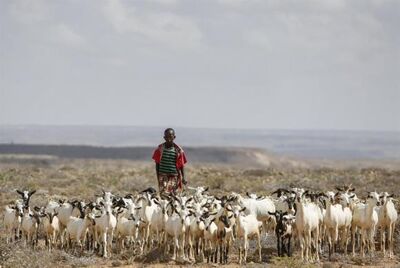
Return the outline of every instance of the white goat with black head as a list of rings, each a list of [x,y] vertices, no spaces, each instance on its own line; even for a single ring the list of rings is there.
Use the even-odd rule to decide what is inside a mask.
[[[24,190],[25,191],[16,190],[17,193],[21,196],[23,203],[23,204],[25,207],[29,207],[29,204],[31,196],[37,191],[35,190],[30,191]]]

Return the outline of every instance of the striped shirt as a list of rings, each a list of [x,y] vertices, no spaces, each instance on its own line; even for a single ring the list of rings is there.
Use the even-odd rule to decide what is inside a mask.
[[[178,174],[178,172],[176,166],[176,161],[177,153],[174,146],[167,148],[164,145],[161,160],[159,166],[159,173],[168,174]]]

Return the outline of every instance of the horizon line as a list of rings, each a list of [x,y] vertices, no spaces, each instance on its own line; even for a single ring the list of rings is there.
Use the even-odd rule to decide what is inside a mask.
[[[215,130],[231,130],[238,131],[236,130],[247,131],[292,131],[296,132],[307,131],[318,131],[327,132],[331,131],[338,132],[374,132],[383,133],[381,132],[390,133],[400,133],[400,130],[390,129],[379,130],[371,129],[346,129],[312,128],[271,128],[241,127],[216,127],[194,126],[184,126],[179,125],[175,126],[171,126],[175,129],[192,129]],[[147,128],[165,128],[168,126],[152,125],[144,125],[122,124],[43,124],[39,123],[19,124],[10,124],[0,124],[0,127],[111,127],[122,128],[126,127]]]

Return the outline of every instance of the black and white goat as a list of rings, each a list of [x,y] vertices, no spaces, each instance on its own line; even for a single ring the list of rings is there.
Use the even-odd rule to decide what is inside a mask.
[[[290,245],[293,232],[293,225],[295,222],[295,216],[293,215],[287,213],[289,212],[276,211],[273,213],[268,213],[275,218],[277,224],[275,230],[277,240],[277,244],[278,256],[280,257],[284,256],[285,252],[289,257],[291,256]]]

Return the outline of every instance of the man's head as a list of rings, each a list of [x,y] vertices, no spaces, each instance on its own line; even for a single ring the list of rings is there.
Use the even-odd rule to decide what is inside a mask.
[[[167,143],[172,143],[175,138],[176,138],[174,129],[170,128],[167,128],[164,132],[164,138]]]

